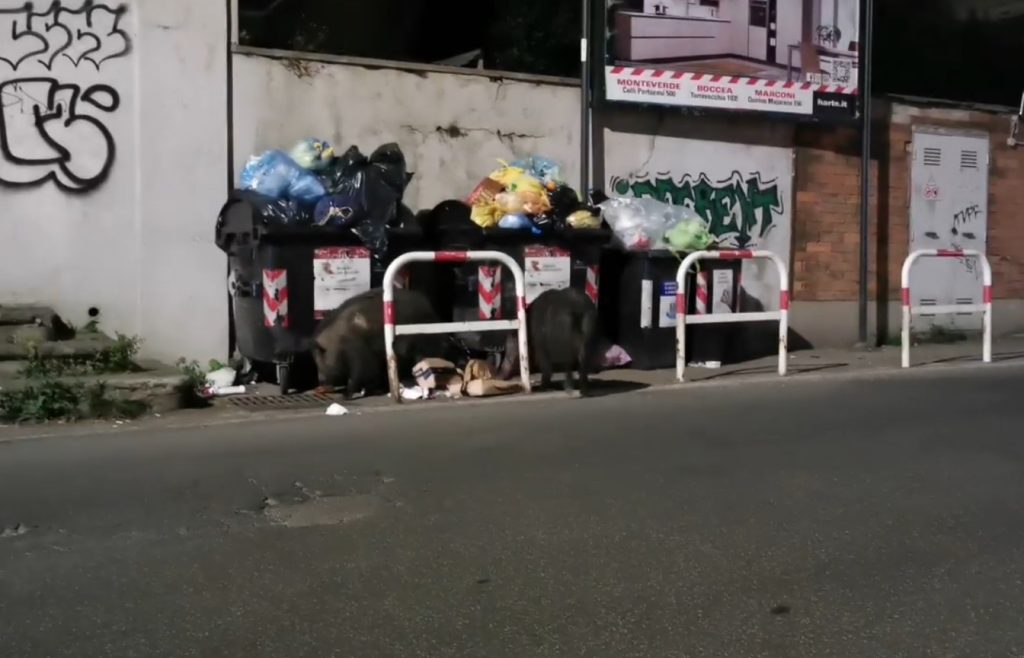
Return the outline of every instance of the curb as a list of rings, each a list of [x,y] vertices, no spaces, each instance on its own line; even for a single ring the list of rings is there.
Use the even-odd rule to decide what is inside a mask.
[[[686,390],[779,384],[787,387],[804,383],[817,383],[830,380],[838,383],[851,381],[927,377],[935,375],[954,375],[975,374],[979,371],[1008,370],[1024,367],[1024,357],[1014,356],[986,364],[979,361],[923,364],[907,369],[896,367],[869,368],[844,372],[826,371],[798,372],[782,377],[772,373],[721,375],[706,379],[681,383],[675,382],[652,384],[628,390],[612,390],[605,394],[584,398],[560,391],[476,399],[464,398],[458,401],[433,403],[376,404],[364,407],[349,406],[351,415],[358,416],[403,412],[454,410],[506,404],[527,404],[556,401],[585,400]],[[326,418],[323,408],[251,412],[239,409],[228,415],[208,416],[209,410],[185,411],[165,418],[158,416],[117,424],[106,421],[59,425],[25,426],[0,426],[0,445],[30,440],[118,435],[130,433],[177,430],[189,430],[264,422],[278,422]],[[13,430],[5,437],[4,430]],[[27,432],[18,436],[19,429]],[[33,433],[30,429],[42,430]]]

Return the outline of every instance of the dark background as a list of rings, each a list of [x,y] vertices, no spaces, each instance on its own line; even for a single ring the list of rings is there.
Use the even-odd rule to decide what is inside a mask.
[[[574,77],[579,75],[580,1],[569,0],[240,0],[240,28],[242,45],[424,63],[433,63],[479,48],[485,69]],[[1017,106],[1024,88],[1024,16],[996,21],[984,21],[971,17],[958,21],[952,10],[952,0],[876,0],[875,93],[895,93],[970,102]],[[637,0],[627,0],[626,4],[643,4]]]

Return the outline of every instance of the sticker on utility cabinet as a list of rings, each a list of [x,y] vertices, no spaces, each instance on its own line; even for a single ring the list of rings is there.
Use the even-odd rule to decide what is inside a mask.
[[[923,196],[926,201],[938,201],[940,198],[940,189],[934,178],[930,178],[923,188]]]
[[[527,304],[531,303],[545,291],[553,289],[562,289],[570,287],[571,265],[571,260],[569,252],[557,248],[541,247],[526,247],[524,256],[525,270],[526,298]]]
[[[314,253],[313,266],[314,290],[314,317],[319,320],[352,297],[370,289],[371,279],[371,262],[369,249],[362,247],[331,247],[315,249]]]
[[[713,270],[713,285],[712,290],[714,295],[711,312],[713,314],[732,313],[734,310],[733,289],[734,279],[733,271],[728,269]]]
[[[677,309],[676,304],[677,284],[675,281],[661,282],[659,298],[659,321],[658,326],[664,328],[677,327]]]

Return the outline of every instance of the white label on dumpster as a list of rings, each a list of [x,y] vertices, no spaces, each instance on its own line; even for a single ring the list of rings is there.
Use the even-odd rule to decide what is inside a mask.
[[[676,297],[677,285],[675,281],[661,282],[659,298],[659,316],[658,327],[667,328],[677,326],[676,307]]]
[[[331,247],[315,249],[314,253],[313,266],[313,290],[314,318],[320,319],[352,297],[370,289],[371,281],[371,265],[369,249],[362,247]]]
[[[734,275],[732,270],[728,269],[720,269],[713,272],[713,282],[712,293],[714,297],[712,300],[712,308],[711,312],[714,314],[727,313],[733,313],[734,309],[733,291]]]
[[[542,293],[551,289],[563,289],[570,287],[571,263],[570,253],[561,249],[546,247],[527,247],[524,252],[526,293],[526,301],[529,305]]]

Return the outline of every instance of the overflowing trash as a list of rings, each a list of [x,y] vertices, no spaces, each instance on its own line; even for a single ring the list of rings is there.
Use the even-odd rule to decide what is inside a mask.
[[[240,189],[259,194],[259,212],[268,221],[291,226],[319,227],[332,230],[350,229],[376,254],[384,253],[388,239],[387,229],[400,223],[403,217],[402,204],[404,193],[413,175],[407,171],[406,158],[396,143],[383,144],[367,157],[354,145],[339,156],[328,142],[311,138],[298,142],[288,154],[281,150],[271,150],[250,159],[240,174]]]
[[[577,193],[562,180],[559,165],[547,159],[534,156],[510,163],[499,161],[501,166],[480,182],[465,201],[471,208],[471,220],[482,228],[498,228],[529,231],[536,235],[568,229],[596,229],[603,226],[598,209],[584,203]]]
[[[608,199],[599,204],[602,218],[611,228],[621,246],[629,251],[646,251],[656,249],[667,249],[680,252],[699,251],[710,247],[716,242],[703,220],[692,210],[686,207],[672,205],[650,198],[630,198],[618,197]]]

